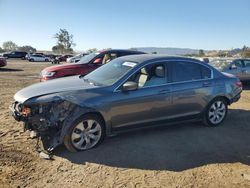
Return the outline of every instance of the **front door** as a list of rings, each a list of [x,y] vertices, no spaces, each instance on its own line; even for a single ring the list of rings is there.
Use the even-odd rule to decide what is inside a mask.
[[[137,90],[133,91],[125,92],[119,89],[115,93],[116,97],[116,101],[113,101],[112,104],[113,108],[111,110],[112,124],[113,128],[119,128],[131,125],[146,123],[156,121],[167,119],[171,110],[171,85],[166,83],[168,83],[167,66],[165,63],[153,63],[144,67],[136,73],[129,78],[128,81],[133,81],[138,83],[139,87]]]

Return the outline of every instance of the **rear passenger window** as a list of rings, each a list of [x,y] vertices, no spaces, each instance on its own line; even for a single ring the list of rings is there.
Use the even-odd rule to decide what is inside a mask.
[[[173,82],[189,81],[193,80],[206,79],[211,78],[211,71],[210,69],[206,67],[195,63],[185,62],[174,62],[173,65]]]
[[[250,67],[250,60],[245,60],[244,63],[245,63],[245,67]]]
[[[211,70],[208,68],[204,66],[200,66],[201,68],[202,75],[202,79],[207,79],[211,78]]]

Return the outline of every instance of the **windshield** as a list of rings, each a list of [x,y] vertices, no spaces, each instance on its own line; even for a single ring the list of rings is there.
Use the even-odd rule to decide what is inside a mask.
[[[109,63],[102,66],[94,71],[90,73],[84,77],[84,80],[91,82],[94,84],[98,85],[107,86],[112,85],[116,82],[122,77],[129,71],[138,64],[134,62],[125,62],[122,60],[119,59],[119,58],[109,62]]]
[[[231,62],[233,61],[231,60],[226,60],[220,59],[222,60],[216,59],[218,60],[212,60],[209,64],[216,68],[217,69],[222,70],[227,67],[230,63]]]
[[[78,64],[85,64],[89,62],[90,61],[99,54],[101,53],[97,52],[94,52],[92,53],[91,53],[87,55],[82,57],[79,62],[76,63]]]

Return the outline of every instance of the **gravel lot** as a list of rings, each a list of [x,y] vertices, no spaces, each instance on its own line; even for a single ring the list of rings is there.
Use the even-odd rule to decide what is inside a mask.
[[[192,123],[170,126],[162,128],[155,128],[122,134],[105,140],[103,144],[96,148],[85,152],[77,153],[69,153],[63,146],[58,148],[55,153],[54,160],[50,161],[40,159],[34,149],[36,141],[28,138],[28,133],[22,131],[22,124],[15,121],[9,114],[8,106],[13,99],[13,95],[22,88],[39,81],[38,76],[39,73],[44,67],[52,65],[48,63],[30,63],[26,61],[18,60],[8,60],[8,66],[0,69],[0,183],[0,187],[105,187],[217,187],[250,187],[250,84],[245,84],[243,93],[240,101],[230,106],[228,116],[222,127],[211,128],[205,127],[198,123]]]

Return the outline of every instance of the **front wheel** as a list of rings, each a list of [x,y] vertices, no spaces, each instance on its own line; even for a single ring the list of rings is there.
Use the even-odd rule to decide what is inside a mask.
[[[213,127],[215,126],[219,126],[225,119],[227,115],[228,107],[227,107],[228,105],[226,101],[222,98],[216,98],[209,104],[205,112],[204,123],[209,126]]]
[[[93,114],[87,114],[78,119],[73,123],[69,129],[69,130],[65,136],[64,140],[64,144],[68,150],[72,152],[88,150],[96,146],[102,142],[105,136],[105,132],[104,123],[102,119],[98,116]]]

